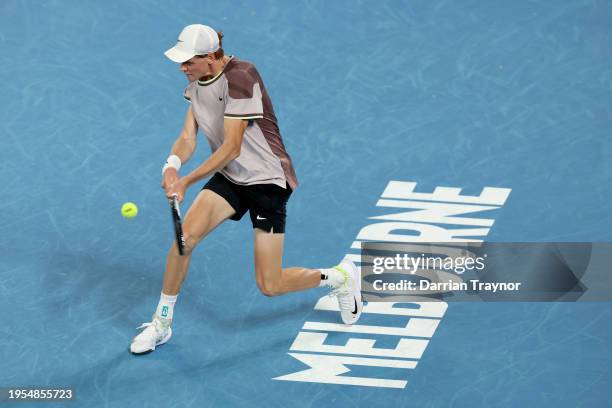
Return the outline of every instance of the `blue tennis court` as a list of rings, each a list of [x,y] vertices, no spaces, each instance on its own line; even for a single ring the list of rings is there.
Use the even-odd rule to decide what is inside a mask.
[[[143,407],[408,407],[605,407],[612,396],[612,303],[606,302],[433,303],[398,307],[368,305],[359,325],[402,328],[410,324],[420,335],[402,337],[381,331],[343,332],[324,288],[269,298],[259,293],[254,277],[252,231],[248,218],[223,224],[197,248],[175,310],[172,340],[147,356],[132,356],[127,349],[138,325],[149,320],[160,294],[166,253],[173,239],[169,208],[160,186],[160,170],[181,127],[188,105],[183,98],[186,79],[163,54],[186,24],[203,23],[224,31],[224,51],[255,63],[273,100],[284,142],[294,162],[300,184],[289,202],[284,264],[329,267],[347,255],[359,256],[358,243],[374,230],[381,217],[407,210],[376,206],[390,184],[416,195],[448,191],[475,198],[487,191],[497,198],[494,210],[469,215],[493,221],[474,235],[481,240],[499,242],[608,242],[612,240],[612,2],[592,0],[488,2],[484,1],[317,1],[291,2],[37,1],[4,0],[0,5],[0,150],[2,202],[0,206],[0,388],[73,388],[74,402],[18,403],[14,406]],[[211,152],[202,137],[188,169],[192,169]],[[122,219],[119,207],[129,200],[139,205],[137,218]],[[187,208],[200,189],[192,187],[182,207]],[[427,218],[412,221],[429,226]]]

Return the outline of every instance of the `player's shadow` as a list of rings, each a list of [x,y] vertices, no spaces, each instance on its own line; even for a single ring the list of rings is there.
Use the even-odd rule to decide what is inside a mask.
[[[73,315],[85,314],[86,320],[105,318],[116,315],[118,319],[124,323],[128,323],[127,317],[128,311],[143,302],[157,296],[162,276],[155,278],[151,275],[152,265],[138,263],[134,261],[124,262],[120,260],[113,260],[106,255],[80,251],[56,253],[54,257],[47,265],[47,272],[43,278],[43,284],[47,292],[44,301],[48,310],[56,312],[69,312]]]
[[[226,348],[219,345],[219,349],[209,353],[197,351],[203,349],[194,343],[180,348],[171,342],[158,348],[155,352],[137,357],[129,353],[126,347],[105,353],[108,357],[95,364],[90,364],[68,375],[62,374],[49,379],[55,384],[62,384],[76,388],[78,400],[91,406],[104,402],[129,398],[133,395],[135,389],[141,388],[142,384],[165,383],[169,377],[179,381],[191,381],[200,376],[207,378],[211,372],[223,372],[233,370],[240,366],[254,367],[256,359],[265,358],[261,355],[272,352],[284,353],[290,347],[291,339],[287,337],[260,345],[249,347],[236,347],[234,351],[227,352]],[[273,376],[280,373],[269,373]]]
[[[312,310],[318,298],[317,296],[309,297],[298,301],[286,304],[282,309],[275,307],[272,309],[264,305],[260,305],[250,309],[243,314],[237,315],[230,315],[208,305],[197,305],[195,309],[199,315],[206,316],[206,322],[216,328],[224,330],[233,330],[239,325],[241,329],[254,330],[261,330],[261,328],[275,322],[285,322],[305,315]],[[262,299],[263,302],[270,302],[273,300]]]
[[[148,307],[147,312],[155,306],[162,281],[162,274],[156,261],[113,259],[107,255],[81,251],[59,253],[47,264],[47,272],[42,279],[48,294],[44,297],[45,309],[57,313],[63,311],[78,316],[81,312],[86,320],[101,319],[111,319],[117,324],[133,329],[135,319],[129,317],[130,313]],[[192,297],[188,304],[199,316],[206,316],[206,320],[217,328],[225,330],[233,330],[239,325],[244,329],[257,328],[275,321],[283,322],[307,314],[313,307],[320,294],[289,294],[292,300],[284,302],[278,298],[267,298],[258,292],[254,294],[255,298],[254,304],[245,309],[240,302],[240,296],[236,294],[236,300],[219,296],[219,291],[216,296],[209,296],[217,300],[215,304],[201,302]],[[254,280],[250,288],[246,290],[256,291]],[[195,291],[189,290],[188,296],[193,296]],[[208,294],[197,294],[200,298]],[[233,307],[234,313],[228,313]]]

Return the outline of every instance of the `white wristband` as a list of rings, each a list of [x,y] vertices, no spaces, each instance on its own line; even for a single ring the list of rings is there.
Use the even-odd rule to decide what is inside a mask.
[[[171,167],[176,169],[177,173],[180,170],[181,166],[181,162],[180,158],[176,155],[170,155],[167,160],[166,164],[163,166],[162,171],[162,176],[166,170],[167,169]]]

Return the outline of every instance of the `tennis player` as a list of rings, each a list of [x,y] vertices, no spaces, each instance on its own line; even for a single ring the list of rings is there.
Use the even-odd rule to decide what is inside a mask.
[[[196,24],[185,27],[180,34],[176,45],[164,53],[169,59],[179,64],[189,83],[184,92],[184,98],[190,103],[181,133],[172,146],[171,153],[162,169],[162,186],[168,199],[176,194],[181,202],[187,188],[210,176],[188,211],[184,220],[185,255],[180,256],[175,242],[168,253],[161,297],[151,322],[143,324],[139,329],[144,328],[132,341],[130,349],[133,354],[145,354],[171,339],[174,306],[182,284],[187,274],[192,251],[200,241],[225,220],[240,220],[248,210],[254,231],[254,253],[256,284],[265,296],[274,296],[321,286],[329,287],[338,300],[342,322],[353,325],[359,318],[362,310],[359,273],[352,261],[345,259],[336,267],[324,269],[311,269],[303,267],[282,268],[282,260],[287,201],[298,183],[291,159],[284,146],[270,97],[256,68],[252,63],[225,54],[222,48],[222,34],[205,25]],[[204,134],[213,153],[189,174],[179,177],[180,166],[189,160],[196,148],[198,129]]]

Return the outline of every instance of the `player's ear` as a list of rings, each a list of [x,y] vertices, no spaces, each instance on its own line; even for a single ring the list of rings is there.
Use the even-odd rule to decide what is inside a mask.
[[[212,62],[211,59],[211,54],[209,53],[210,54],[198,55],[197,54],[196,59],[199,60],[203,60],[207,63],[209,64]]]

